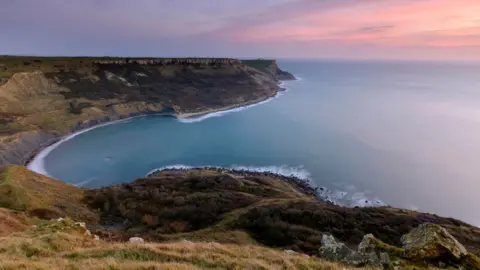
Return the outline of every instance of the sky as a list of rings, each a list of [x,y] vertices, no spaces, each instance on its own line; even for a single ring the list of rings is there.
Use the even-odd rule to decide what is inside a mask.
[[[467,60],[480,61],[480,0],[221,0],[0,0],[0,54],[45,55],[137,56],[170,56],[237,57],[314,58],[367,59]]]

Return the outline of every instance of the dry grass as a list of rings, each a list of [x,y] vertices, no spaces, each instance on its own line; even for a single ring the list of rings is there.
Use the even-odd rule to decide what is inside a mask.
[[[285,269],[349,269],[349,267],[297,253],[292,253],[251,245],[231,245],[215,243],[195,243],[189,242],[133,244],[113,244],[95,240],[90,235],[86,234],[84,228],[75,224],[70,219],[62,222],[52,221],[40,224],[36,227],[21,233],[15,233],[7,237],[0,237],[0,269],[264,269],[268,270]]]
[[[24,213],[11,210],[3,208],[0,208],[0,237],[8,235],[13,232],[22,231],[28,228],[30,222],[28,218],[26,217]]]
[[[43,218],[52,218],[69,216],[77,220],[83,220],[88,222],[92,222],[96,220],[95,214],[88,209],[82,202],[84,190],[61,181],[55,180],[33,172],[21,166],[9,166],[0,171],[0,207],[8,208],[14,210],[23,211],[29,215],[36,216]]]

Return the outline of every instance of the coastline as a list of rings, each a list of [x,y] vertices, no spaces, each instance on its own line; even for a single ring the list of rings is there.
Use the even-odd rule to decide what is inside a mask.
[[[196,118],[215,113],[222,112],[226,112],[240,108],[244,108],[260,104],[268,101],[276,97],[281,92],[286,91],[286,89],[281,87],[282,82],[280,82],[276,90],[273,95],[269,95],[261,98],[227,106],[213,109],[209,109],[201,111],[188,113],[178,113],[174,114],[164,113],[153,113],[149,112],[141,113],[137,115],[116,120],[99,123],[83,129],[77,130],[62,136],[33,151],[23,164],[29,169],[35,172],[51,177],[46,170],[44,164],[44,159],[47,155],[61,144],[83,133],[105,126],[129,121],[133,119],[149,116],[166,116],[175,117],[182,122],[181,120],[198,119]]]
[[[207,109],[202,111],[185,113],[180,113],[173,115],[179,119],[184,119],[193,118],[206,115],[212,113],[221,112],[225,112],[234,109],[248,106],[257,104],[270,99],[276,97],[280,91],[277,90],[277,91],[274,95],[268,96],[253,100],[228,106],[211,109]]]

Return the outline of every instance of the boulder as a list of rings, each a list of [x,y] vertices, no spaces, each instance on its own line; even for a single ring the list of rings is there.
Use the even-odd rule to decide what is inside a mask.
[[[426,223],[414,229],[409,233],[401,237],[401,241],[404,249],[404,256],[408,259],[416,261],[432,261],[445,262],[458,261],[464,256],[468,255],[466,248],[460,243],[449,233],[442,227],[436,224]]]
[[[377,244],[378,240],[372,235],[374,234],[365,234],[361,242],[358,246],[358,251],[364,253],[373,252],[377,250]]]
[[[137,237],[131,237],[129,240],[130,243],[139,244],[143,244],[145,242],[143,238]]]
[[[335,240],[334,236],[328,235],[323,235],[322,240],[322,245],[319,251],[319,256],[328,260],[338,261],[358,267],[361,266],[369,266],[382,267],[386,269],[391,268],[392,264],[388,253],[383,251],[377,245],[382,242],[378,240],[372,235],[370,233],[369,235],[365,235],[362,241],[359,245],[357,251],[350,249],[344,244]]]
[[[324,234],[322,237],[321,244],[322,245],[319,249],[319,256],[328,260],[337,261],[341,261],[345,260],[345,258],[353,253],[353,250],[349,249],[344,243],[338,242],[337,242],[333,236]]]

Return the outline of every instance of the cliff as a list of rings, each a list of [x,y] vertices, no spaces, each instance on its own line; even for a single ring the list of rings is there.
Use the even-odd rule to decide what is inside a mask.
[[[208,168],[188,170],[173,170],[159,171],[131,183],[97,189],[82,189],[37,174],[19,166],[9,166],[0,171],[0,217],[8,221],[0,223],[0,269],[15,261],[36,269],[64,268],[72,264],[90,265],[89,268],[106,269],[109,263],[122,268],[127,261],[133,270],[145,265],[169,268],[168,263],[187,263],[186,269],[351,269],[349,265],[378,269],[386,267],[401,269],[438,269],[432,266],[469,269],[480,269],[480,262],[475,254],[480,254],[480,229],[457,220],[424,213],[387,207],[377,208],[344,208],[319,201],[308,184],[299,179],[271,174]],[[51,264],[53,257],[59,265]]]
[[[189,116],[262,101],[277,94],[279,78],[285,78],[285,72],[280,72],[275,60],[255,60],[262,63],[262,69],[235,59],[191,58],[56,58],[2,56],[0,62],[0,164],[23,164],[39,149],[51,143],[70,132],[90,127],[98,124],[139,115],[160,114],[176,116]]]

